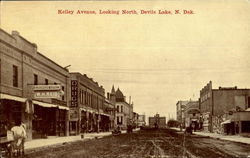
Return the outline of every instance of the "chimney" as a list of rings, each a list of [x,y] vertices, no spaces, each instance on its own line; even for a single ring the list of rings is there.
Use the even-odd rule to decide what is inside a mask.
[[[107,92],[107,99],[110,100],[110,94],[111,93]]]

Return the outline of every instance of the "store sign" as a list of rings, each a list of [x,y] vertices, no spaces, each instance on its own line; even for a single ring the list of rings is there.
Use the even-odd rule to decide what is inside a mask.
[[[38,92],[34,92],[34,97],[37,98],[60,98],[61,94],[60,91],[40,91]]]
[[[77,110],[70,110],[70,120],[73,120],[78,119],[78,114]]]
[[[59,98],[63,95],[63,91],[61,89],[61,85],[34,85],[33,89],[34,93],[34,97],[37,98]]]
[[[78,81],[76,80],[71,80],[71,107],[77,107],[78,105]]]
[[[61,89],[61,85],[34,85],[34,86],[33,90],[36,91],[60,91]]]

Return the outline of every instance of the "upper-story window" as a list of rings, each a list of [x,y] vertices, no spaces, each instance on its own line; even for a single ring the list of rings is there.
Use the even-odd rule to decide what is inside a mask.
[[[48,79],[45,79],[45,85],[48,85]]]
[[[121,112],[123,112],[123,106],[121,106]]]
[[[250,108],[250,97],[248,97],[248,108]]]
[[[34,74],[34,85],[38,85],[38,75]]]
[[[119,112],[119,105],[117,105],[117,112]]]
[[[14,65],[13,66],[13,85],[14,87],[18,87],[18,67]]]
[[[62,100],[65,100],[65,96],[64,98],[65,92],[62,96]],[[63,85],[62,88],[63,93],[65,89]]]

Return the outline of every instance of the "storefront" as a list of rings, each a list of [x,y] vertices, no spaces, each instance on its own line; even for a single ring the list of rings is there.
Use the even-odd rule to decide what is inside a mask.
[[[38,101],[33,101],[34,107],[34,113],[32,123],[32,131],[33,139],[38,138],[45,138],[48,136],[65,136],[66,134],[67,112],[68,108],[66,107],[48,103],[46,103]]]
[[[69,116],[70,114],[69,129],[69,134],[71,135],[75,135],[79,134],[79,113],[77,108],[72,109],[74,108],[70,109],[69,114],[70,112]]]
[[[106,132],[109,131],[111,124],[110,118],[109,115],[105,114],[106,113],[101,113],[100,116],[100,124],[99,122],[100,131]]]
[[[81,113],[81,127],[80,132],[82,133],[86,133],[87,132],[87,128],[88,124],[87,114],[86,110],[82,110]]]
[[[245,133],[248,134],[250,133],[250,111],[237,111],[239,112],[235,112],[229,115],[221,124],[223,128],[223,133],[228,135],[243,134]]]
[[[25,124],[26,125],[27,139],[31,139],[32,137],[32,132],[31,127],[32,125],[30,121],[32,119],[32,115],[33,111],[32,107],[28,107],[31,105],[29,100],[27,98],[23,98],[6,94],[0,94],[0,130],[1,130],[0,134],[1,136],[5,136],[8,128],[9,131],[13,126],[18,126],[22,123],[21,122]]]

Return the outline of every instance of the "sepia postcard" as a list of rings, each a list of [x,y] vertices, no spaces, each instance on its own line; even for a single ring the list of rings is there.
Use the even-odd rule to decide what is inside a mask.
[[[250,0],[144,0],[42,1],[15,1],[1,0],[0,5],[0,158],[24,157],[29,158],[59,157],[74,158],[211,158],[245,158],[250,157],[250,15]]]

